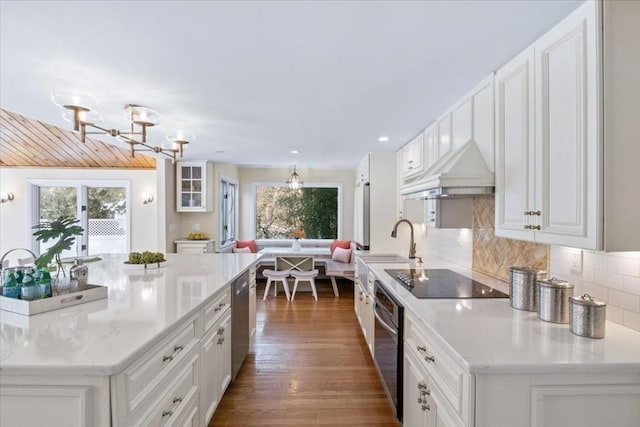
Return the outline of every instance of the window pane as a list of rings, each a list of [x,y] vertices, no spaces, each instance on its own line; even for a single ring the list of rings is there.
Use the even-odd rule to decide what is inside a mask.
[[[77,218],[77,189],[74,187],[59,187],[41,186],[39,189],[39,208],[40,206],[39,216],[40,222],[52,221],[62,216],[73,218]],[[65,250],[61,253],[61,258],[79,255],[77,248],[80,239],[76,238],[75,243],[71,249]],[[36,248],[40,255],[56,243],[59,239],[52,239],[46,242],[39,242],[39,248]]]
[[[96,187],[88,187],[88,254],[115,253],[127,253],[127,220],[126,189],[119,187],[106,188]]]
[[[261,239],[291,239],[293,230],[303,230],[306,238],[321,239],[337,239],[338,221],[338,188],[332,187],[306,187],[301,190],[292,190],[286,187],[257,187],[256,200],[256,238]]]

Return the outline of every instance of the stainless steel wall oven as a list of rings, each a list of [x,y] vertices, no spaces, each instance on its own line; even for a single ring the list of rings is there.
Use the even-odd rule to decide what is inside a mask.
[[[374,346],[374,357],[376,368],[381,379],[387,395],[395,411],[397,417],[401,422],[403,401],[402,397],[403,345],[404,309],[385,289],[380,281],[376,280],[374,285],[375,299],[374,311],[375,319]]]

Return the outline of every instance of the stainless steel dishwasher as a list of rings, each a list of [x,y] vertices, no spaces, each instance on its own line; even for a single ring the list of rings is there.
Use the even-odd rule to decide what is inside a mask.
[[[249,272],[247,270],[232,283],[232,298],[231,302],[232,308],[232,331],[232,350],[231,354],[232,362],[232,379],[234,381],[248,352],[249,346]]]

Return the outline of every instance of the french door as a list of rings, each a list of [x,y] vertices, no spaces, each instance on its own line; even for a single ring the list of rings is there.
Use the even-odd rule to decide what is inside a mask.
[[[120,181],[86,183],[81,183],[69,181],[38,181],[32,182],[33,198],[33,225],[65,216],[80,219],[79,225],[84,229],[83,235],[77,237],[74,247],[63,252],[62,256],[66,257],[112,253],[129,253],[130,242],[129,183]],[[55,240],[44,243],[33,241],[34,251],[39,254],[55,243]]]

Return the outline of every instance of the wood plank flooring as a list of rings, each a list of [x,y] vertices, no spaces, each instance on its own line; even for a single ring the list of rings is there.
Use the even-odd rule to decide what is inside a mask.
[[[281,288],[277,297],[272,294],[263,302],[264,282],[258,283],[257,324],[256,336],[248,355],[235,381],[230,385],[209,426],[381,426],[398,427],[377,374],[353,310],[353,284],[347,281],[339,282],[340,298],[334,298],[329,281],[318,281],[319,301],[314,301],[310,293],[298,293],[294,301],[288,303]]]

